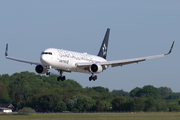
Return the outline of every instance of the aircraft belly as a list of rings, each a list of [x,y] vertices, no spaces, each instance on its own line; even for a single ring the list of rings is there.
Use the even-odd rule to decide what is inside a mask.
[[[57,69],[61,70],[68,71],[73,71],[75,68],[75,63],[73,66],[73,62],[70,61],[72,60],[67,60],[63,59],[65,60],[60,59],[62,60],[56,59],[58,60],[52,60],[54,61],[50,63],[52,64],[50,64],[52,68],[59,70]]]
[[[57,62],[57,61],[51,64],[52,69],[53,68],[58,69],[64,69],[62,70],[66,69],[66,70],[71,68],[71,66],[67,61],[61,62]]]
[[[59,69],[67,71],[78,72],[91,74],[91,72],[89,72],[89,70],[82,68],[77,67],[76,65],[77,61],[71,60],[70,59],[68,63],[58,63],[56,67],[56,69]]]
[[[52,66],[50,67],[58,70],[70,71],[71,73],[71,71],[74,72],[78,72],[92,74],[89,70],[90,69],[85,68],[81,68],[76,66],[76,63],[83,62],[88,62],[85,60],[80,60],[70,59],[72,58],[68,59],[64,57],[59,57],[59,56],[55,59],[53,59],[50,65]]]
[[[71,64],[71,69],[70,67],[71,71],[75,72],[79,72],[83,73],[92,74],[88,69],[82,68],[76,66],[76,63],[81,62],[83,61],[71,61],[73,62],[69,64]],[[86,62],[88,61],[84,61],[82,62]]]

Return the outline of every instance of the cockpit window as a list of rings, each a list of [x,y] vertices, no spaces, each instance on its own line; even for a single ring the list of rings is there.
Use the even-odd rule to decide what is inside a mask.
[[[50,52],[42,52],[42,54],[47,54],[52,55],[52,53]]]

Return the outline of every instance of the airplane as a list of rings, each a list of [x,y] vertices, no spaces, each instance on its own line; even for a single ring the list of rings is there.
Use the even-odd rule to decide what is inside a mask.
[[[156,58],[165,56],[170,54],[173,48],[174,42],[176,41],[173,41],[172,45],[168,53],[151,56],[137,58],[121,60],[109,61],[106,60],[107,54],[108,45],[110,30],[108,27],[98,54],[99,55],[91,55],[86,53],[82,53],[71,51],[61,49],[51,48],[45,49],[42,53],[41,51],[40,60],[42,62],[37,62],[26,60],[21,59],[8,56],[8,44],[6,44],[6,46],[5,57],[8,59],[17,61],[36,65],[35,70],[38,74],[43,74],[50,75],[49,69],[53,68],[53,69],[57,70],[60,74],[60,76],[56,79],[59,81],[63,81],[67,78],[61,74],[64,72],[78,72],[91,74],[90,78],[89,76],[89,81],[93,80],[94,82],[97,78],[97,75],[94,75],[102,72],[108,68],[109,66],[114,67],[121,66],[134,63],[138,63],[144,61],[148,59]]]

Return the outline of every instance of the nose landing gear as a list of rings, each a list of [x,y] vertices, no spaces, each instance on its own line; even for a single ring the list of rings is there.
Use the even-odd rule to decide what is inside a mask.
[[[51,73],[49,72],[50,66],[45,67],[47,68],[46,73],[46,75],[50,76]]]
[[[47,71],[46,74],[46,75],[50,76],[51,73]]]

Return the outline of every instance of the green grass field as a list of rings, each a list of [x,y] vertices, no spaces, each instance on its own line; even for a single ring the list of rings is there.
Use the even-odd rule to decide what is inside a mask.
[[[167,112],[167,113],[133,113],[56,113],[50,114],[52,113],[44,114],[39,114],[21,115],[0,115],[0,120],[180,120],[180,113],[171,113]]]

